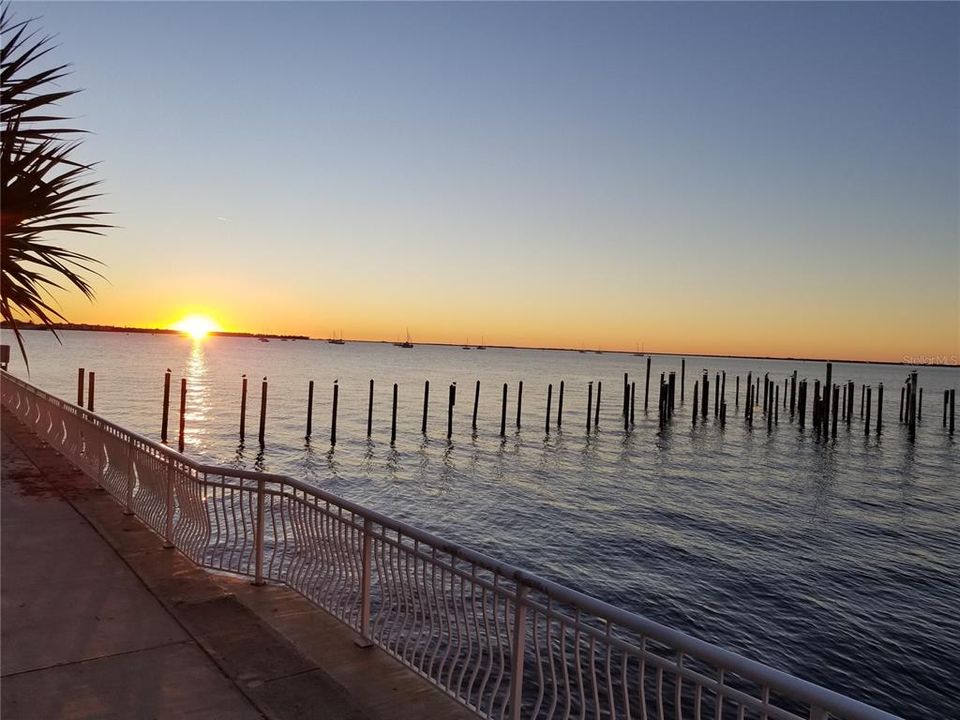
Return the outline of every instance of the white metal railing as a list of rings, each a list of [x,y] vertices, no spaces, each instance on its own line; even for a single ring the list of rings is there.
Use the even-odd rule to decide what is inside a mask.
[[[35,433],[66,456],[173,546],[201,566],[288,585],[481,716],[491,718],[702,718],[825,719],[831,717],[870,720],[890,719],[894,716],[506,564],[291,478],[199,464],[167,447],[125,429],[2,372],[2,403]]]

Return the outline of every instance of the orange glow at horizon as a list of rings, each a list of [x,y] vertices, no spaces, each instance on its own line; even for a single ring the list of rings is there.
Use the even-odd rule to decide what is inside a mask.
[[[219,324],[208,316],[199,314],[190,314],[170,326],[170,328],[184,333],[190,336],[195,340],[200,340],[204,338],[211,332],[217,331],[221,330]]]

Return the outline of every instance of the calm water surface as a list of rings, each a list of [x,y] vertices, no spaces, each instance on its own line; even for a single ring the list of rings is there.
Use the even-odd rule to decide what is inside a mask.
[[[836,440],[823,441],[781,409],[779,423],[769,434],[758,410],[752,431],[741,420],[747,371],[769,374],[781,384],[795,370],[812,381],[825,375],[823,363],[687,357],[685,400],[669,426],[659,429],[652,386],[649,414],[641,409],[646,358],[615,354],[424,347],[403,350],[390,345],[216,338],[197,343],[182,337],[66,332],[61,346],[45,333],[30,332],[31,382],[66,399],[75,400],[77,367],[96,370],[96,411],[120,424],[159,440],[163,371],[173,371],[172,404],[177,404],[179,377],[188,378],[186,453],[207,461],[292,475],[590,594],[903,716],[960,718],[960,437],[941,428],[943,389],[960,385],[956,368],[919,368],[920,385],[925,389],[923,417],[914,443],[898,420],[899,391],[908,367],[834,363],[834,383],[853,379],[858,385],[853,423],[840,426]],[[702,369],[727,372],[727,427],[714,421],[712,403],[706,424],[691,425],[693,384]],[[883,434],[866,436],[859,415],[859,384],[885,385]],[[623,372],[637,382],[636,426],[625,434],[621,414]],[[586,433],[587,382],[604,383],[599,429]],[[265,448],[256,442],[261,377],[270,377]],[[246,445],[238,441],[241,373],[250,377]],[[313,439],[305,441],[307,383],[316,380]],[[399,383],[398,435],[395,447],[389,445],[392,383]],[[334,379],[340,386],[337,446],[329,443]],[[653,356],[653,386],[661,373],[680,369],[680,358]],[[452,441],[446,439],[448,385],[458,384]],[[365,438],[369,379],[376,380],[373,438]],[[432,381],[428,435],[420,433],[424,380]],[[503,382],[509,383],[507,437],[499,438],[500,400]],[[554,383],[553,428],[545,434],[546,384]],[[565,381],[563,430],[555,429],[559,381]],[[482,383],[476,434],[469,428],[477,379]],[[524,381],[522,427],[516,428],[517,382]],[[736,375],[741,377],[740,409],[734,405]],[[12,372],[25,377],[22,363],[14,357]]]

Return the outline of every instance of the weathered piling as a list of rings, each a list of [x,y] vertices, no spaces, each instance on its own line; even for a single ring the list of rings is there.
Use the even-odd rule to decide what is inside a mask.
[[[680,393],[680,397],[681,407],[684,403],[685,374],[685,358],[681,358],[681,370]]]
[[[391,434],[390,443],[392,447],[395,443],[396,439],[396,430],[397,422],[396,424],[398,399],[398,383],[393,383],[392,402],[391,427]]]
[[[787,399],[788,385],[789,379],[785,377],[784,381],[783,398],[783,409],[787,409]],[[779,405],[779,400],[778,403]]]
[[[545,434],[549,434],[550,430],[550,420],[552,397],[552,384],[548,384],[547,402],[546,406],[545,427]]]
[[[94,411],[95,385],[95,371],[90,371],[87,373],[88,377],[88,388],[87,407],[86,409],[92,412]]]
[[[919,388],[918,393],[917,418],[918,423],[922,421],[923,390],[923,388]],[[92,398],[92,393],[93,373],[90,373],[91,393]],[[93,410],[92,403],[92,399],[88,405],[88,409]]]
[[[947,420],[949,400],[949,390],[944,390],[943,405],[943,414],[942,427],[945,428],[947,427]]]
[[[635,424],[635,401],[636,383],[631,381],[630,390],[630,414],[629,421],[631,426]]]
[[[374,398],[374,386],[375,384],[374,379],[370,379],[369,383],[369,387],[367,421],[367,436],[369,439],[372,435],[373,400]]]
[[[837,434],[838,421],[840,406],[839,407],[840,390],[839,386],[834,385],[833,390],[832,401],[833,409],[831,433],[831,437],[835,439]]]
[[[847,394],[847,385],[845,382],[842,387],[842,406],[841,404],[842,411],[841,415],[843,420],[846,420]]]
[[[951,435],[954,433],[955,423],[955,389],[950,389],[950,396],[949,403],[950,407],[949,418],[949,432]]]
[[[77,392],[77,406],[83,408],[84,404],[84,391],[85,369],[81,367],[78,369]]]
[[[823,397],[824,411],[821,415],[821,418],[824,425],[824,434],[826,434],[827,426],[830,416],[830,391],[833,386],[832,383],[832,362],[826,362],[826,376],[825,383],[823,387]]]
[[[308,440],[311,437],[312,431],[313,397],[314,399],[314,381],[310,380],[308,384],[308,398],[307,405],[306,428],[306,432],[305,436]]]
[[[739,407],[740,378],[738,374],[735,380],[735,407]]]
[[[911,397],[909,417],[909,430],[911,439],[915,438],[916,430],[916,411],[917,405],[918,375],[915,371],[910,373],[910,393]]]
[[[815,428],[819,433],[821,429],[821,414],[820,385],[820,379],[815,380],[814,389],[813,406],[812,421]]]
[[[776,390],[776,396],[774,406],[774,423],[778,425],[779,423],[779,416],[780,398],[779,385],[777,385]]]
[[[645,413],[648,409],[649,391],[650,378],[651,366],[651,358],[647,356],[646,363],[646,378],[645,382],[644,403],[644,409]]]
[[[600,407],[601,403],[602,381],[597,381],[596,403],[594,411],[594,429],[598,429],[599,427]]]
[[[720,374],[716,373],[715,379],[714,400],[714,412],[715,418],[719,418],[720,390]]]
[[[702,376],[701,393],[701,417],[705,422],[707,416],[709,400],[709,383],[707,371],[704,371]]]
[[[480,380],[477,380],[475,386],[475,393],[473,410],[472,417],[472,430],[476,431],[477,427],[477,420],[478,406],[480,394]]]
[[[883,383],[879,383],[878,387],[876,409],[877,420],[876,421],[876,433],[878,436],[881,434],[882,426],[883,395]]]
[[[806,380],[800,382],[798,392],[798,410],[799,426],[801,430],[805,428],[806,412],[806,403],[807,383]]]
[[[261,397],[261,402],[259,424],[259,431],[258,436],[260,445],[263,445],[265,440],[265,427],[267,400],[268,388],[267,378],[265,375],[262,380]]]
[[[676,406],[676,375],[675,371],[670,371],[668,378],[669,386],[669,391],[668,395],[669,401],[669,416],[672,417]]]
[[[521,426],[522,396],[523,396],[523,381],[521,380],[518,384],[517,412],[516,415],[516,428],[519,430]]]
[[[794,369],[790,381],[790,416],[793,417],[795,413],[797,385],[797,371]]]
[[[505,437],[507,402],[508,385],[504,382],[502,390],[501,424],[500,429],[500,436]]]
[[[239,434],[242,443],[245,438],[245,428],[246,412],[247,396],[248,382],[246,374],[242,375],[241,397],[240,420]]]
[[[622,416],[626,419],[629,413],[629,384],[628,373],[625,372],[623,376],[623,388],[622,411]]]
[[[695,426],[697,422],[699,406],[699,381],[695,381],[694,389],[693,394],[693,403],[692,424]]]
[[[592,412],[593,390],[593,385],[592,381],[588,381],[588,400],[587,407],[586,428],[589,433],[592,427]]]
[[[768,373],[765,373],[763,378],[764,382],[763,393],[763,408],[762,412],[766,414],[768,406],[769,384],[769,380]]]
[[[860,417],[861,421],[864,417],[865,397],[865,393],[866,385],[861,383],[860,410]],[[902,406],[901,411],[902,413]]]
[[[456,384],[454,381],[449,387],[448,408],[447,437],[448,441],[452,437],[453,421],[453,415],[456,398]]]
[[[427,430],[429,398],[429,391],[430,385],[429,380],[426,380],[424,386],[424,391],[422,413],[422,417],[421,430],[422,434],[426,434]]]
[[[899,409],[899,422],[903,423],[904,419],[904,409],[906,389],[906,385],[901,386]]]
[[[726,372],[722,370],[721,375],[720,400],[721,404],[721,413],[723,410],[723,406],[726,401],[725,390],[726,376]]]
[[[182,453],[184,450],[185,428],[185,414],[187,387],[187,382],[186,378],[181,378],[180,393],[179,416],[178,439],[178,451]]]
[[[847,396],[846,421],[849,429],[852,419],[853,405],[854,401],[855,387],[854,381],[850,380],[847,385],[848,391]]]
[[[339,388],[338,381],[335,380],[333,387],[333,400],[332,407],[331,430],[331,446],[335,446],[337,441],[337,428],[338,406]]]
[[[557,426],[559,430],[562,425],[563,406],[564,392],[564,381],[561,381],[559,391],[558,403],[557,418]]]
[[[771,408],[766,414],[767,426],[768,432],[772,431],[773,425],[773,413]],[[772,404],[773,398],[773,391],[768,389],[769,390],[768,397],[768,402]]]
[[[871,418],[871,400],[872,388],[868,385],[866,388],[866,397],[865,404],[866,402],[864,429],[865,435],[869,436],[870,432]]]
[[[162,409],[161,432],[161,442],[167,443],[168,427],[168,418],[169,408],[170,390],[171,372],[169,368],[165,371],[164,380],[163,398]]]
[[[665,395],[664,391],[665,385],[663,372],[661,374],[658,391],[658,418],[661,428],[665,422],[666,411],[665,404]]]

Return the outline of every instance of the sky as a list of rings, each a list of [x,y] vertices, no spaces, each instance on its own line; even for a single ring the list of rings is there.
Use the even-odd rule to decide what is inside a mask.
[[[960,3],[523,3],[17,2],[14,12],[37,17],[59,46],[51,59],[73,63],[69,85],[85,89],[63,106],[89,132],[80,154],[96,167],[114,227],[104,238],[69,240],[106,263],[93,305],[76,293],[59,295],[64,313],[74,322],[166,327],[190,312],[207,313],[227,330],[393,340],[409,331],[414,341],[574,347],[649,351],[892,360],[921,356],[960,362]]]

